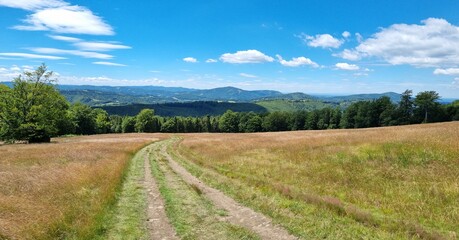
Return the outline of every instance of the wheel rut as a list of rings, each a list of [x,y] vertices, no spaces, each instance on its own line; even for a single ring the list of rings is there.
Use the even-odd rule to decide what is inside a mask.
[[[145,152],[144,159],[144,163],[145,175],[143,185],[147,192],[148,197],[147,216],[147,226],[149,233],[150,239],[157,240],[172,240],[179,239],[177,236],[175,231],[169,221],[165,211],[165,204],[163,199],[161,196],[158,185],[156,181],[152,176],[150,162],[149,163],[151,150],[156,144],[152,144]]]
[[[167,151],[168,144],[163,144],[160,152],[167,161],[170,168],[184,180],[187,184],[196,186],[210,200],[217,207],[226,210],[229,214],[223,219],[233,224],[238,225],[249,229],[259,235],[262,239],[273,240],[283,240],[298,239],[298,238],[290,234],[282,227],[273,223],[271,219],[262,214],[258,213],[253,210],[238,203],[233,199],[227,196],[220,191],[214,188],[208,186],[190,173],[183,167],[175,161]]]

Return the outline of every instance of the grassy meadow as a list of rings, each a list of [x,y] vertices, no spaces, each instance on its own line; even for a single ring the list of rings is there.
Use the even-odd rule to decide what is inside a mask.
[[[103,235],[108,223],[107,216],[116,199],[116,194],[121,185],[124,173],[134,153],[150,142],[160,139],[161,135],[141,134],[126,134],[122,135],[104,135],[77,137],[58,138],[47,144],[21,144],[0,146],[0,238],[17,239],[93,239]]]
[[[185,135],[175,155],[191,172],[210,184],[219,188],[236,199],[268,215],[296,235],[305,238],[322,238],[409,239],[413,238],[436,239],[455,239],[459,237],[459,122],[352,130],[307,131],[247,134],[203,134]]]

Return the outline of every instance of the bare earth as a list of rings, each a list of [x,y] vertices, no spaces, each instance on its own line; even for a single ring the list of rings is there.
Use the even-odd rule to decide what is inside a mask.
[[[175,172],[187,183],[191,185],[194,185],[200,189],[205,196],[213,202],[216,207],[225,209],[228,213],[227,219],[230,223],[244,227],[251,230],[259,235],[263,239],[283,240],[292,239],[299,239],[289,234],[284,228],[272,223],[271,219],[247,207],[241,205],[231,198],[225,195],[221,192],[204,184],[198,179],[191,174],[184,168],[171,158],[166,149],[167,145],[163,145],[161,153],[168,161],[170,167]]]
[[[144,165],[145,173],[144,186],[147,191],[148,195],[148,202],[147,215],[148,219],[147,223],[147,227],[149,231],[150,239],[157,240],[169,240],[178,239],[178,238],[174,229],[169,222],[165,212],[165,205],[160,193],[156,182],[151,173],[151,169],[149,161],[149,152],[151,149],[149,147],[145,153],[144,160]]]

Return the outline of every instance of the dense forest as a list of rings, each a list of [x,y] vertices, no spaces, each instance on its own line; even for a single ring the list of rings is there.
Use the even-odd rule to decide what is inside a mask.
[[[250,132],[273,131],[312,130],[347,128],[360,128],[401,125],[459,120],[459,100],[449,104],[439,104],[440,96],[434,91],[419,92],[415,97],[410,89],[402,93],[399,103],[395,103],[388,97],[382,97],[378,99],[369,101],[360,101],[350,104],[346,109],[327,107],[319,110],[288,112],[235,112],[229,109],[221,115],[198,117],[162,116],[156,115],[154,109],[143,109],[135,116],[109,115],[106,110],[91,107],[81,103],[71,104],[58,92],[51,78],[53,72],[48,72],[46,66],[42,65],[33,72],[27,72],[15,79],[12,87],[0,84],[0,139],[11,142],[22,140],[33,142],[49,142],[51,137],[74,134],[80,135],[92,134],[141,132],[159,132],[180,133],[203,132]]]

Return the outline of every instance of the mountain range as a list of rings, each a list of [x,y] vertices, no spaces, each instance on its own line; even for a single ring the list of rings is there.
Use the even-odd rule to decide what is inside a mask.
[[[225,87],[210,89],[197,89],[173,87],[145,86],[124,86],[120,87],[110,86],[98,86],[84,85],[80,86],[74,85],[58,85],[59,91],[71,102],[81,102],[93,106],[118,105],[124,105],[136,103],[147,104],[204,101],[245,102],[251,102],[277,100],[286,100],[290,101],[303,100],[311,100],[336,103],[339,102],[377,99],[382,96],[386,96],[390,97],[392,101],[397,102],[400,98],[400,94],[391,92],[378,94],[362,94],[343,96],[314,96],[299,92],[295,93],[287,93],[287,94],[272,90],[256,90],[250,91],[232,87]]]

